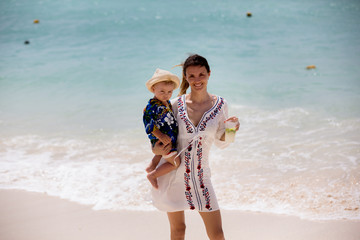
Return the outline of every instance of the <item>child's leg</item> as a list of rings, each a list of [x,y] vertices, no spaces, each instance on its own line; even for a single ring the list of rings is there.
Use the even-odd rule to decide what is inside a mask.
[[[146,172],[150,173],[151,172],[156,168],[162,156],[160,155],[155,155],[152,160],[149,166],[146,168]]]
[[[177,151],[176,154],[175,154],[168,158],[165,158],[165,160],[169,163],[173,165],[177,168],[179,167],[181,161],[179,156],[177,156]]]
[[[151,172],[147,175],[147,177],[150,182],[153,186],[153,187],[157,189],[158,187],[157,182],[157,178],[166,174],[176,169],[180,164],[180,159],[181,158],[174,156],[171,157],[166,159],[167,161]]]

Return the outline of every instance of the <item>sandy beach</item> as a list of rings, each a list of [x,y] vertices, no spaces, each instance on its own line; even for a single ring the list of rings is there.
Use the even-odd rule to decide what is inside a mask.
[[[0,240],[26,240],[30,239],[43,240],[77,240],[81,239],[92,240],[104,239],[108,240],[117,239],[135,240],[142,239],[169,239],[169,231],[167,218],[165,213],[154,211],[141,212],[137,211],[93,211],[90,206],[81,205],[44,194],[13,190],[0,190]],[[222,211],[224,229],[227,239],[238,239],[293,240],[303,239],[312,240],[360,240],[360,221],[341,220],[337,221],[309,221],[289,216],[233,211]],[[195,212],[186,212],[187,226],[186,239],[207,239],[204,227],[199,215]]]

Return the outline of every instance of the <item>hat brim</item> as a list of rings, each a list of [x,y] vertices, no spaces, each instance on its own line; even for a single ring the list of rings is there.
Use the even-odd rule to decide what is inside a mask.
[[[174,90],[178,88],[180,84],[180,80],[179,79],[176,75],[172,74],[164,74],[159,76],[153,77],[149,80],[146,82],[146,86],[150,92],[154,92],[152,87],[156,84],[161,82],[168,81],[172,81],[174,84],[175,85]]]

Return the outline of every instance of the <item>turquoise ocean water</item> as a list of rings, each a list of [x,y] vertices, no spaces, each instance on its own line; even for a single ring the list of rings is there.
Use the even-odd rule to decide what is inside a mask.
[[[153,210],[150,197],[150,186],[146,180],[144,169],[152,156],[142,123],[142,110],[151,96],[144,84],[157,68],[168,69],[181,76],[181,68],[171,68],[184,61],[189,53],[199,53],[208,59],[212,72],[209,82],[209,92],[225,97],[230,105],[230,114],[240,117],[241,129],[237,134],[235,143],[225,150],[213,149],[211,162],[214,185],[222,208],[288,214],[310,219],[359,219],[360,213],[360,30],[360,2],[356,0],[253,1],[245,0],[126,1],[45,0],[39,1],[7,0],[0,3],[0,188],[42,192],[81,203],[94,205],[95,209],[124,209]],[[308,65],[315,65],[316,69],[306,70]],[[247,17],[246,12],[251,12],[253,17]],[[39,18],[38,25],[32,22]]]

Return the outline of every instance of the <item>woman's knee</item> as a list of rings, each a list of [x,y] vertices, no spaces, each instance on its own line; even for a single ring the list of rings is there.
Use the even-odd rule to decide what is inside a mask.
[[[180,211],[178,212],[168,212],[168,216],[170,225],[171,235],[171,239],[184,239],[185,235],[185,231],[186,227],[185,222],[185,218],[184,211]]]
[[[178,223],[178,224],[171,226],[171,231],[172,235],[179,237],[181,236],[185,236],[186,227],[185,223]]]
[[[200,212],[201,217],[202,217],[205,224],[206,229],[209,239],[214,240],[225,240],[223,231],[222,226],[221,214],[219,210],[216,211],[210,212]]]
[[[210,239],[215,240],[225,240],[224,234],[222,229],[217,229],[219,230],[215,231]]]

